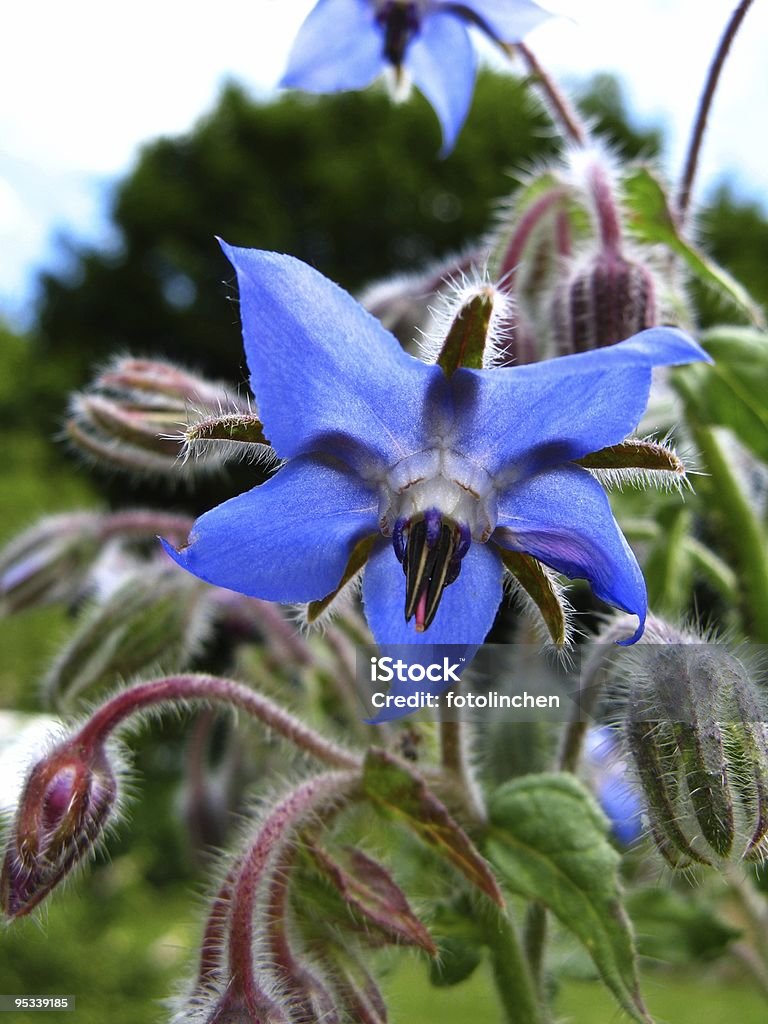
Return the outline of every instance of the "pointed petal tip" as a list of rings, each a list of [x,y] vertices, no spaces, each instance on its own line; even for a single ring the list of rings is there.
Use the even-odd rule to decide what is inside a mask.
[[[166,553],[172,560],[182,568],[186,568],[186,559],[184,553],[188,544],[178,550],[171,542],[160,536],[156,537]]]
[[[630,613],[637,615],[639,621],[638,628],[632,636],[623,639],[616,642],[621,647],[632,646],[640,640],[645,630],[646,620],[646,613],[644,610],[642,614],[635,612]]]
[[[664,326],[647,329],[618,344],[629,346],[638,345],[651,351],[655,365],[676,365],[692,362],[700,362],[713,363],[712,358],[691,335],[677,327]]]

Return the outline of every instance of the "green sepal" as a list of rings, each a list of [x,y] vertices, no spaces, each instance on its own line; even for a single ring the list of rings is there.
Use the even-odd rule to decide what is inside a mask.
[[[558,647],[563,645],[568,641],[567,619],[565,607],[554,581],[537,559],[524,553],[499,549],[504,566],[510,571],[538,608],[552,640]]]
[[[364,765],[363,784],[366,795],[377,805],[405,823],[418,837],[455,867],[473,885],[499,906],[504,906],[504,900],[493,873],[484,858],[464,831],[451,816],[444,805],[429,789],[423,779],[388,752],[372,747],[367,753]]]
[[[586,455],[574,461],[585,469],[610,471],[621,470],[664,471],[680,476],[685,476],[685,465],[676,453],[664,445],[657,442],[631,439]]]
[[[480,291],[469,299],[459,310],[443,343],[437,363],[449,377],[459,368],[481,369],[484,364],[484,356],[489,338],[489,332],[494,303],[494,290],[489,287]]]
[[[241,413],[229,413],[216,416],[210,416],[190,424],[183,432],[183,439],[188,444],[218,442],[227,442],[243,444],[255,444],[269,446],[270,442],[264,434],[261,420],[256,415]]]
[[[332,592],[321,599],[310,602],[307,608],[307,621],[310,625],[317,620],[333,601],[344,587],[365,565],[370,555],[378,534],[371,534],[358,542],[353,549],[339,584]]]

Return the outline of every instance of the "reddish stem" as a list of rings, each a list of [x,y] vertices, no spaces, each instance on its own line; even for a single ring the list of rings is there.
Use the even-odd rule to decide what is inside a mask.
[[[254,951],[253,922],[257,898],[266,873],[280,859],[302,820],[325,804],[331,803],[351,794],[359,779],[358,772],[333,772],[311,778],[289,793],[269,814],[244,855],[233,892],[229,939],[229,958],[230,988],[241,991],[248,1002],[264,1000],[253,970]]]
[[[515,48],[520,53],[532,74],[539,82],[557,117],[572,140],[580,145],[585,145],[588,134],[577,113],[549,75],[540,64],[529,48],[524,43],[516,43]]]
[[[121,691],[96,710],[80,731],[77,741],[83,749],[91,751],[104,743],[107,737],[129,717],[150,707],[183,702],[207,702],[222,703],[241,710],[254,717],[305,752],[334,767],[349,769],[359,769],[361,762],[357,755],[326,739],[269,699],[236,682],[207,675],[178,675],[139,684]]]
[[[742,0],[730,18],[711,63],[702,93],[693,126],[678,194],[677,209],[680,222],[684,222],[688,209],[709,113],[721,74],[732,43],[753,0]]]

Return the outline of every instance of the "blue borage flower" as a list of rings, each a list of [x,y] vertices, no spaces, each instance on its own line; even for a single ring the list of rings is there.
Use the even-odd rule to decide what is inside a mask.
[[[614,518],[602,485],[574,460],[625,439],[641,419],[649,394],[652,367],[709,359],[694,341],[676,329],[650,329],[611,347],[518,367],[446,372],[413,357],[347,293],[302,262],[286,255],[222,246],[237,271],[245,347],[253,391],[267,435],[284,466],[264,484],[209,511],[194,523],[187,547],[166,549],[180,565],[207,582],[255,597],[286,603],[314,602],[335,591],[353,563],[365,564],[362,593],[366,617],[377,644],[479,645],[489,631],[502,597],[502,550],[525,552],[566,576],[586,578],[599,598],[639,617],[632,643],[641,635],[646,615],[646,591],[642,573]]]
[[[288,67],[281,84],[319,94],[364,88],[388,68],[393,68],[396,84],[407,78],[413,81],[435,110],[443,131],[443,156],[451,150],[468,113],[474,86],[477,59],[466,26],[475,24],[497,43],[514,43],[551,15],[531,0],[471,0],[465,4],[433,0],[320,0],[302,25],[289,58]]]
[[[586,770],[592,781],[598,801],[610,822],[613,835],[622,845],[629,846],[642,835],[642,801],[638,785],[634,784],[625,763],[620,756],[616,731],[604,725],[588,728],[585,739],[584,756]]]

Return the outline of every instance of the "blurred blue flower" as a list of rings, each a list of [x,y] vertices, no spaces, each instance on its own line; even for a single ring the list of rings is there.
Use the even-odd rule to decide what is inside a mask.
[[[623,845],[630,845],[643,834],[642,815],[643,805],[639,788],[633,784],[625,763],[619,756],[618,743],[615,731],[605,726],[589,728],[585,739],[584,759],[587,772],[591,777],[597,799],[610,822],[613,835]]]
[[[358,542],[370,539],[362,591],[366,617],[378,644],[482,644],[502,598],[502,549],[525,552],[567,576],[586,578],[599,598],[639,617],[635,641],[643,631],[647,595],[642,573],[615,520],[601,484],[572,460],[621,441],[637,425],[648,400],[652,367],[708,359],[695,342],[677,329],[650,329],[614,346],[531,365],[483,370],[458,369],[452,376],[405,353],[396,339],[344,291],[305,264],[286,255],[223,246],[238,275],[243,330],[251,384],[267,437],[285,464],[269,481],[211,510],[195,522],[186,548],[168,550],[180,565],[209,583],[264,599],[288,603],[317,601],[337,589]]]
[[[302,25],[289,57],[288,68],[280,84],[318,93],[364,88],[388,68],[393,69],[396,87],[411,79],[436,111],[443,132],[443,156],[451,150],[468,113],[474,86],[477,59],[466,27],[473,24],[498,43],[518,42],[532,28],[552,16],[531,0],[471,0],[464,4],[433,0],[320,0]]]

